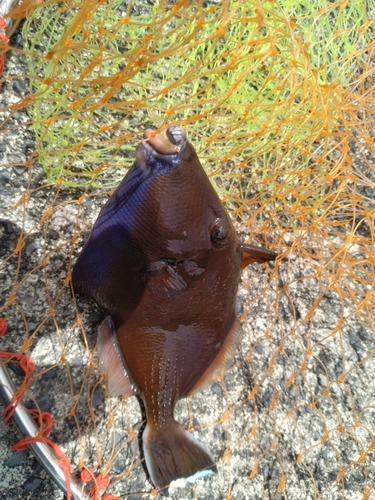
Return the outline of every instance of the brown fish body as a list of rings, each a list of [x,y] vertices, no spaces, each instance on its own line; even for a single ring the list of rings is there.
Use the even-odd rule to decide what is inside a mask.
[[[184,130],[176,127],[158,135],[146,130],[145,138],[149,140],[138,147],[134,165],[103,209],[73,271],[73,283],[76,291],[88,294],[109,311],[113,321],[106,320],[101,327],[98,344],[98,353],[103,372],[107,375],[110,392],[114,395],[140,394],[145,404],[148,422],[143,436],[146,463],[154,484],[162,489],[174,479],[190,476],[203,469],[217,470],[210,453],[174,420],[173,412],[176,401],[200,389],[213,380],[231,361],[241,333],[235,314],[235,300],[242,266],[253,260],[263,262],[275,258],[275,254],[259,249],[241,246],[229,217],[207,177],[192,146],[186,142]]]
[[[164,177],[158,178],[154,183],[149,202],[149,220],[153,220],[148,233],[138,235],[147,242],[144,251],[150,263],[147,270],[141,270],[145,286],[141,300],[129,318],[115,316],[115,324],[118,323],[118,338],[127,365],[139,390],[143,395],[147,407],[151,408],[151,393],[156,390],[155,383],[151,384],[151,376],[163,379],[163,387],[158,386],[159,395],[164,390],[173,395],[172,400],[185,396],[191,389],[217,354],[235,320],[234,307],[240,274],[241,250],[234,228],[218,197],[201,166],[195,152],[188,144],[181,156],[180,166]],[[211,232],[224,229],[227,234],[226,243],[212,244]],[[163,283],[169,279],[168,272],[162,271],[167,265],[181,279],[169,285]],[[143,362],[138,361],[141,352]],[[151,373],[146,367],[151,367]]]

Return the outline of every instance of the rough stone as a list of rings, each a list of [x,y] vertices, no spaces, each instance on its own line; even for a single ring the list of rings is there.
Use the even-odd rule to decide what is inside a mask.
[[[25,452],[23,451],[16,451],[6,460],[5,465],[6,466],[10,468],[12,468],[17,467],[23,463],[27,456]]]
[[[43,479],[41,478],[32,476],[24,483],[23,487],[27,490],[33,492],[40,488],[43,482]]]

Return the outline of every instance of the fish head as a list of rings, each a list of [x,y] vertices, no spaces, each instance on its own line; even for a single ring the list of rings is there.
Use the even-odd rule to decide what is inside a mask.
[[[175,126],[158,133],[149,129],[144,132],[144,140],[137,150],[136,155],[138,167],[146,171],[151,175],[155,172],[154,184],[152,190],[152,196],[147,201],[153,213],[154,224],[151,234],[150,248],[155,249],[159,257],[164,250],[165,258],[175,259],[196,258],[208,252],[224,253],[230,249],[240,254],[238,240],[232,223],[225,209],[204,170],[193,147],[187,140],[185,130],[180,127]]]
[[[143,142],[137,147],[136,158],[137,168],[142,170],[146,178],[151,178],[148,194],[142,206],[143,213],[148,212],[148,226],[143,215],[141,224],[133,234],[147,256],[147,263],[140,272],[147,287],[147,299],[153,300],[169,298],[169,302],[157,308],[158,314],[163,311],[160,321],[169,321],[172,316],[177,324],[197,316],[194,312],[199,302],[206,301],[210,303],[212,322],[220,322],[225,317],[229,323],[233,321],[235,298],[240,277],[242,256],[239,241],[231,219],[203,168],[193,147],[187,140],[185,131],[179,127],[171,127],[159,134],[150,130],[145,130]],[[180,310],[179,314],[171,314],[171,309]],[[232,311],[223,315],[223,308]],[[186,303],[177,303],[182,297]]]

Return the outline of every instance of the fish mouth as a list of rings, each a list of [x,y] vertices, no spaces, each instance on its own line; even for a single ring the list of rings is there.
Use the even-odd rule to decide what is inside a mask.
[[[159,155],[166,156],[180,154],[185,148],[187,142],[186,137],[186,131],[182,128],[178,126],[172,126],[167,129],[159,133],[150,129],[144,131],[142,144],[146,152],[153,155],[154,157],[158,157]]]

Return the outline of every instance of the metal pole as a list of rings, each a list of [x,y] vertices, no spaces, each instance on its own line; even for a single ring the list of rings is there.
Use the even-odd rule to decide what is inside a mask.
[[[0,0],[0,17],[4,17],[10,10],[13,5],[14,4],[18,3],[18,0]],[[7,30],[5,31],[8,31],[11,26],[12,22],[10,18],[5,17],[5,21],[7,22],[8,26]]]
[[[67,491],[64,471],[59,464],[58,460],[53,451],[49,446],[41,442],[29,443],[29,447],[35,456],[59,487],[66,493]],[[38,428],[28,411],[24,408],[22,404],[18,404],[13,414],[13,421],[23,437],[33,437],[37,436]],[[6,365],[0,365],[0,396],[6,408],[11,401],[16,390]],[[86,491],[84,491],[82,483],[79,482],[75,476],[71,475],[70,480],[71,495],[74,500],[91,500]]]

